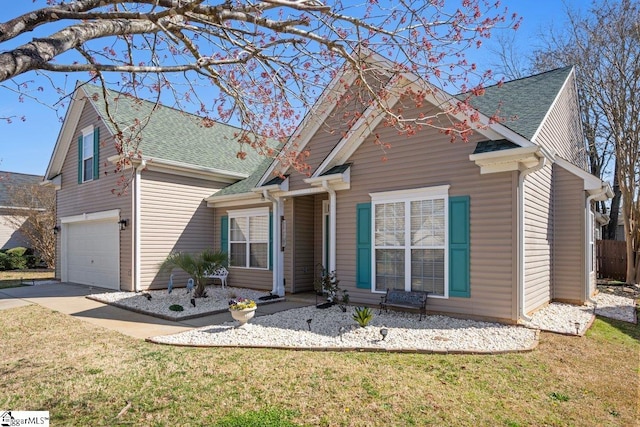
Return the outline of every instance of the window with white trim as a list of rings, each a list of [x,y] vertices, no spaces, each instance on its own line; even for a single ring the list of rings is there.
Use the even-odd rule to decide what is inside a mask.
[[[268,269],[269,239],[269,212],[267,207],[263,209],[252,209],[233,211],[229,211],[229,242],[230,266],[234,267],[264,269]]]
[[[435,296],[448,297],[447,282],[448,200],[448,185],[428,188],[371,194],[372,199],[373,225],[374,291],[383,292],[389,288],[410,291],[428,291]]]
[[[93,166],[94,164],[94,130],[92,126],[91,127],[83,129],[82,144],[82,174],[83,182],[92,181],[94,176]]]

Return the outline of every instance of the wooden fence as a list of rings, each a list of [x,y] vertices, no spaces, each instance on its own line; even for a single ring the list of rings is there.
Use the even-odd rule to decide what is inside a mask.
[[[622,281],[626,280],[626,243],[623,241],[609,240],[598,240],[596,243],[596,252],[597,270],[598,278],[612,279]]]

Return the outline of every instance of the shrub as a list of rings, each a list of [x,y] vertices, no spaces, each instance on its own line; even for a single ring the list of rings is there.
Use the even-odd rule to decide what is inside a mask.
[[[21,255],[18,255],[22,252],[18,251],[12,253],[10,249],[7,253],[10,263],[10,269],[13,270],[25,269],[27,267],[27,263],[25,257]]]
[[[353,319],[357,322],[360,327],[366,327],[373,318],[373,314],[372,310],[368,307],[356,307],[353,315]]]
[[[26,255],[30,254],[31,252],[30,250],[24,247],[13,247],[15,248],[8,249],[6,252],[8,255],[18,257],[23,257]]]
[[[33,254],[33,250],[29,248],[21,247],[15,247],[5,251],[5,255],[8,257],[8,261],[0,262],[0,266],[7,270],[14,270],[19,269],[34,268],[36,264],[37,260]]]
[[[11,258],[6,253],[2,252],[0,252],[0,271],[10,270],[12,267]]]

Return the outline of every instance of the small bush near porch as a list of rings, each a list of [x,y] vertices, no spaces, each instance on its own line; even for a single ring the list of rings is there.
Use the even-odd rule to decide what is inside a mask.
[[[286,351],[278,350],[167,347],[147,343],[35,305],[0,311],[0,342],[10,351],[3,353],[2,368],[5,378],[1,407],[51,411],[51,425],[282,425],[359,426],[416,425],[531,426],[535,425],[610,426],[633,425],[637,422],[638,388],[638,355],[640,351],[640,327],[626,323],[598,318],[584,338],[542,333],[539,347],[534,352],[491,356]]]

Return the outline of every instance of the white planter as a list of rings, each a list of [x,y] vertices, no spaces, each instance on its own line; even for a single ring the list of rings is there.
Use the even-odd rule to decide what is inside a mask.
[[[257,306],[252,308],[248,308],[240,310],[230,310],[233,319],[239,322],[241,327],[247,323],[250,319],[254,317]]]

